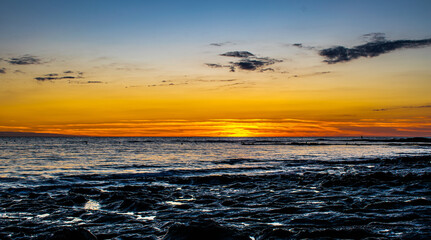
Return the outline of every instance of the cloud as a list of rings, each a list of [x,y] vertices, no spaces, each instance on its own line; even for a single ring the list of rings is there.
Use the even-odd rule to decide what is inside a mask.
[[[6,72],[6,68],[0,68],[0,74],[5,74]]]
[[[35,77],[34,79],[38,81],[47,81],[56,80],[59,78],[55,77]]]
[[[205,65],[209,66],[207,67],[216,68],[220,68],[225,67],[223,65],[219,64],[209,63],[205,63]]]
[[[51,73],[49,74],[45,74],[45,76],[51,77],[58,76],[58,74],[56,73]]]
[[[166,87],[182,85],[187,85],[190,83],[186,82],[180,82],[174,83],[171,81],[169,81],[163,80],[161,84],[157,84],[147,85],[147,87]]]
[[[41,59],[38,58],[38,57],[30,55],[24,55],[20,57],[10,58],[6,61],[9,63],[15,65],[25,65],[40,64],[42,63]]]
[[[249,59],[245,59],[238,62],[232,62],[233,65],[241,69],[246,70],[255,70],[260,67],[265,66],[266,62],[258,60]]]
[[[373,33],[367,37],[371,38],[372,41],[362,45],[354,46],[353,48],[349,48],[342,46],[338,46],[330,48],[323,49],[319,51],[319,54],[325,58],[327,58],[323,61],[329,64],[334,64],[342,62],[346,62],[362,57],[374,57],[399,49],[408,48],[412,48],[425,47],[431,45],[431,39],[413,40],[403,40],[387,41],[382,33]]]
[[[427,108],[431,108],[431,105],[420,105],[418,106],[405,106],[395,107],[387,108],[377,109],[373,109],[373,111],[385,111],[401,109],[418,109]]]
[[[73,71],[69,70],[63,72],[64,74],[68,74],[75,73]]]
[[[208,44],[211,46],[222,47],[220,46],[230,45],[234,43],[227,41],[225,42],[216,43],[212,43]]]
[[[237,81],[237,79],[214,79],[208,80],[202,79],[198,79],[194,81],[201,82],[230,82]]]
[[[287,46],[292,46],[303,49],[314,50],[315,48],[316,47],[306,46],[305,46],[301,43],[295,43],[293,44],[287,44]]]
[[[362,35],[362,39],[363,39],[367,42],[381,42],[386,41],[386,38],[385,33],[377,32],[375,33],[370,33]]]
[[[244,70],[254,71],[255,70],[264,70],[261,72],[272,69],[273,70],[272,68],[266,68],[266,70],[261,69],[266,66],[274,64],[278,62],[282,62],[282,60],[275,59],[264,57],[266,58],[244,58],[241,60],[237,62],[231,62],[232,66]],[[231,71],[236,71],[234,70],[236,69],[231,67]]]
[[[247,51],[234,51],[230,52],[227,52],[219,55],[221,56],[234,57],[241,58],[254,57],[255,55]]]
[[[260,72],[271,71],[275,70],[272,68],[263,68],[265,67],[282,61],[282,60],[265,57],[257,57],[253,54],[247,51],[233,51],[231,52],[227,52],[219,55],[222,56],[240,58],[240,60],[233,62],[229,62],[229,64],[225,65],[213,63],[206,63],[207,66],[213,68],[229,68],[231,72],[235,72],[237,68],[243,70],[252,71],[259,70]]]
[[[50,73],[43,76],[33,78],[38,81],[49,81],[58,80],[69,79],[67,80],[83,78],[83,72],[76,72],[76,74],[75,76],[67,75],[60,76],[60,75],[56,73]],[[65,71],[62,73],[66,73],[66,72],[70,73],[72,71]]]
[[[273,72],[276,71],[272,68],[264,68],[259,71],[261,72],[269,71]]]
[[[91,84],[95,84],[104,83],[101,81],[87,81],[87,83]]]
[[[321,75],[328,74],[332,72],[330,71],[323,71],[319,72],[314,72],[309,74],[297,75],[298,74],[290,76],[289,78],[300,78],[309,77]]]
[[[48,81],[55,80],[70,79],[74,79],[78,77],[72,76],[62,76],[60,77],[36,77],[33,79],[40,81]]]

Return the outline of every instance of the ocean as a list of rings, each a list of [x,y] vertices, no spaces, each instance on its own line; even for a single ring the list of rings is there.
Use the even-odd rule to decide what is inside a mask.
[[[92,239],[309,239],[341,238],[352,239],[431,239],[431,138],[197,138],[37,137],[0,137],[0,239],[67,239],[60,236],[76,236],[71,238]]]

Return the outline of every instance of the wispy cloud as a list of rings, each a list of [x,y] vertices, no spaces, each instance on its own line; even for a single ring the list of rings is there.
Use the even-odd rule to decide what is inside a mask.
[[[35,56],[29,55],[25,55],[18,57],[10,58],[7,60],[6,60],[9,64],[18,65],[25,65],[40,64],[42,63],[41,59]]]
[[[87,81],[87,83],[92,84],[96,84],[103,83],[105,82],[99,81]]]
[[[208,44],[211,46],[219,47],[227,45],[234,45],[234,43],[229,41],[225,41],[227,42],[212,43]]]
[[[271,71],[275,70],[272,68],[266,68],[267,66],[272,65],[276,63],[282,62],[282,60],[266,57],[258,57],[254,54],[250,52],[246,51],[233,51],[220,54],[220,56],[238,58],[240,59],[237,61],[233,61],[228,64],[206,63],[207,66],[213,68],[229,68],[231,72],[235,72],[237,68],[243,70],[252,71],[259,70],[260,72]]]
[[[215,68],[219,68],[226,67],[220,64],[209,63],[205,63],[205,65],[209,66],[208,67]]]
[[[59,73],[50,73],[46,74],[43,76],[35,77],[34,79],[38,81],[46,81],[61,80],[68,79],[66,80],[78,79],[83,78],[83,72],[75,72],[76,73],[73,75],[69,74],[74,72],[73,71],[65,71],[64,70],[63,75],[57,74]],[[68,75],[64,75],[66,73],[68,73]]]
[[[175,82],[171,80],[162,80],[161,83],[157,84],[146,85],[148,86],[146,87],[167,87],[183,85],[187,85],[189,84],[188,81],[180,82]]]
[[[276,71],[272,68],[264,68],[260,70],[260,72],[264,72],[269,71],[273,72]]]
[[[400,49],[407,48],[414,48],[425,47],[431,45],[431,39],[413,40],[398,40],[392,41],[386,40],[384,33],[371,33],[363,36],[370,42],[350,48],[342,46],[337,46],[320,50],[318,54],[325,58],[324,62],[330,64],[334,64],[342,62],[348,62],[355,59],[362,57],[374,57]]]
[[[202,79],[198,79],[193,81],[202,82],[230,82],[237,81],[237,79],[214,79],[208,80]]]
[[[431,108],[431,105],[420,105],[418,106],[403,106],[395,107],[385,108],[377,109],[373,109],[373,111],[386,111],[402,109],[418,109],[427,108]]]
[[[310,77],[314,76],[323,75],[331,73],[331,71],[322,71],[320,72],[315,72],[308,74],[299,75],[297,74],[290,76],[290,78],[295,78]]]
[[[384,33],[378,32],[374,32],[376,33],[370,33],[362,35],[361,37],[364,41],[369,42],[381,42],[386,41],[386,34]]]
[[[317,48],[315,47],[309,46],[305,46],[301,43],[295,43],[293,44],[286,44],[289,46],[293,46],[299,48],[307,49],[308,50],[313,50]]]

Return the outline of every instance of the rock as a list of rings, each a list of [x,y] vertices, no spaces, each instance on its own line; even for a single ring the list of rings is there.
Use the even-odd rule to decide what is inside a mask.
[[[96,188],[87,188],[79,187],[75,187],[71,189],[70,188],[69,193],[75,193],[87,195],[97,195],[101,193],[101,190],[100,190]]]
[[[48,239],[49,240],[97,240],[97,237],[87,230],[82,228],[65,228],[60,230],[59,230],[52,234]]]
[[[231,228],[221,226],[215,222],[211,221],[195,221],[197,222],[192,222],[187,225],[181,224],[175,224],[171,226],[166,234],[163,238],[165,240],[220,240],[249,240],[249,237],[238,232]]]
[[[261,240],[276,240],[295,239],[293,238],[294,234],[291,231],[283,229],[267,229],[262,232],[262,234],[256,239]]]

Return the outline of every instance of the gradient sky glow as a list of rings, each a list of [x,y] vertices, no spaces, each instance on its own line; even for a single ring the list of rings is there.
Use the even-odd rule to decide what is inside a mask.
[[[431,1],[426,0],[320,1],[109,1],[38,1],[4,0],[0,12],[0,132],[27,132],[106,136],[410,136],[431,136]],[[221,56],[246,51],[254,55],[246,57]],[[332,65],[325,61],[331,60],[324,50],[335,54]]]

